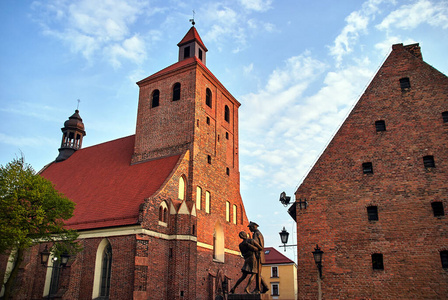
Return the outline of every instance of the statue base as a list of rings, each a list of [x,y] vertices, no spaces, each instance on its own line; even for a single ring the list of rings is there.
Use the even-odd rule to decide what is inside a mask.
[[[266,294],[229,294],[227,298],[229,300],[262,300],[269,299],[269,297],[268,293],[264,293]]]

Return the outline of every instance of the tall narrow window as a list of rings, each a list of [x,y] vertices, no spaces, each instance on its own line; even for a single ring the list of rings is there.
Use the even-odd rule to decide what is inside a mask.
[[[154,107],[158,107],[159,105],[159,94],[160,94],[159,90],[155,90],[152,95],[151,107],[154,108]]]
[[[206,213],[210,213],[211,200],[211,196],[209,191],[206,191],[205,204],[205,211]]]
[[[370,206],[368,207],[367,208],[368,220],[371,221],[378,221],[378,211],[377,206]]]
[[[277,278],[278,276],[279,278],[278,273],[278,267],[276,266],[272,266],[271,269],[271,277]]]
[[[183,200],[185,199],[185,180],[183,176],[182,175],[179,179],[178,194],[178,199]]]
[[[172,100],[175,101],[180,100],[181,92],[181,84],[179,83],[175,83],[173,87],[173,96]]]
[[[59,287],[60,269],[61,271],[59,260],[55,260],[52,267],[51,282],[49,293],[50,297],[57,294]]]
[[[442,111],[442,119],[444,123],[448,123],[448,111],[444,111],[443,113]]]
[[[206,90],[206,105],[210,107],[211,109],[212,107],[212,93],[210,89],[208,87]]]
[[[271,283],[272,296],[279,296],[279,284],[277,283]]]
[[[202,62],[203,55],[203,53],[202,49],[199,48],[199,52],[198,50],[199,54],[199,58]]]
[[[207,155],[207,160],[208,164],[211,164],[211,156],[209,155]]]
[[[434,157],[429,155],[430,156],[424,156],[423,159],[424,167],[427,168],[435,168],[435,166]]]
[[[214,229],[213,240],[213,259],[222,262],[224,262],[224,232],[222,227],[220,223],[218,222],[217,222]]]
[[[165,201],[164,201],[160,204],[159,209],[159,225],[161,225],[166,227],[167,226],[168,218],[168,207]]]
[[[184,48],[184,59],[187,58],[191,57],[190,56],[190,46],[188,46]]]
[[[446,250],[444,250],[440,252],[441,261],[442,265],[442,268],[448,268],[448,251]]]
[[[230,111],[228,106],[226,105],[225,104],[224,117],[224,118],[226,122],[230,122]]]
[[[226,221],[229,222],[230,222],[230,202],[226,201]]]
[[[371,162],[367,162],[362,164],[363,173],[366,174],[373,174],[373,166]]]
[[[406,78],[402,78],[398,81],[400,81],[400,86],[402,91],[406,91],[406,90],[410,89],[411,85],[410,87],[410,81],[408,77],[404,77]]]
[[[196,198],[196,208],[197,210],[201,210],[202,188],[198,186],[197,185]]]
[[[379,253],[374,253],[376,254],[372,254],[372,268],[375,270],[384,270],[383,259],[383,255]]]
[[[230,176],[228,175],[230,175],[230,170],[227,166],[226,169],[226,175]]]
[[[386,127],[385,122],[384,120],[379,120],[375,122],[376,131],[378,132],[385,131],[386,131]]]
[[[96,256],[95,262],[94,279],[93,284],[92,299],[109,299],[111,278],[112,258],[112,249],[111,245],[107,239],[103,239],[98,246]]]
[[[431,204],[433,211],[433,215],[436,217],[444,216],[444,207],[442,202],[438,201],[436,202],[432,202]]]
[[[108,245],[104,250],[104,252],[102,264],[101,287],[100,293],[100,297],[105,297],[105,299],[108,299],[110,290],[111,271],[112,259],[112,249],[110,244],[108,244]]]
[[[235,205],[233,205],[233,223],[236,224],[237,224],[237,206]]]

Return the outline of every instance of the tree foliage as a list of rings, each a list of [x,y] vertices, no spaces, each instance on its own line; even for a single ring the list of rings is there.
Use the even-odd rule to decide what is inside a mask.
[[[81,249],[75,241],[78,235],[76,231],[64,229],[64,221],[72,217],[75,206],[73,202],[56,190],[51,182],[37,174],[31,166],[25,163],[23,156],[14,159],[5,166],[0,166],[0,254],[16,253],[13,258],[15,266],[11,272],[8,282],[12,281],[16,274],[14,274],[23,259],[23,254],[26,249],[38,243],[45,242],[54,242],[52,249],[53,253],[57,256],[66,251],[73,254]]]

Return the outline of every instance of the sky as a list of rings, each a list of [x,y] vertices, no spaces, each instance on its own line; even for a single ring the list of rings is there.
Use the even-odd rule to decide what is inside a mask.
[[[281,244],[278,233],[284,226],[291,233],[289,244],[295,244],[296,224],[279,201],[281,191],[292,197],[305,176],[333,136],[395,44],[420,44],[424,60],[444,74],[448,74],[448,0],[320,0],[224,0],[220,1],[158,0],[62,0],[28,1],[1,0],[0,5],[0,164],[4,165],[22,153],[28,163],[38,170],[56,158],[62,137],[61,127],[78,106],[87,134],[82,142],[84,147],[135,134],[138,94],[136,82],[176,62],[178,58],[178,43],[189,30],[194,11],[195,26],[208,50],[207,66],[241,104],[239,112],[241,193],[249,219],[258,223],[265,238],[265,246],[277,247]],[[284,254],[295,261],[295,248],[290,246]]]

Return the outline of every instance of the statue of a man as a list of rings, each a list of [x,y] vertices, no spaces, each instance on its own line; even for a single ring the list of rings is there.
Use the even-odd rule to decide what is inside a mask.
[[[258,244],[258,251],[255,252],[255,256],[257,261],[258,267],[258,271],[256,274],[256,287],[254,291],[251,293],[266,293],[269,289],[267,285],[264,281],[261,275],[262,267],[263,262],[264,264],[264,240],[263,236],[259,230],[258,229],[259,225],[257,223],[250,221],[249,226],[248,224],[249,230],[253,233],[252,237],[256,244]],[[261,286],[261,292],[260,289],[260,284]]]
[[[242,276],[238,280],[230,291],[231,294],[233,294],[237,286],[250,274],[251,276],[245,288],[245,292],[249,294],[250,293],[248,289],[253,279],[254,275],[258,273],[258,263],[255,254],[258,250],[259,252],[260,245],[250,238],[249,234],[243,231],[239,232],[239,236],[243,241],[239,244],[239,248],[244,259],[244,263],[242,269]]]

